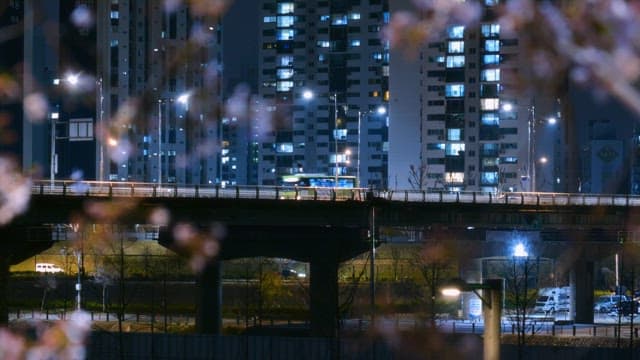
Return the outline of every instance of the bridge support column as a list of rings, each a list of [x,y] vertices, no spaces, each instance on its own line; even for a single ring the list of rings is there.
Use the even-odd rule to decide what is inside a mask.
[[[337,274],[338,266],[337,261],[329,259],[312,259],[310,263],[311,272],[310,287],[311,335],[319,337],[336,337],[338,313],[338,291]]]
[[[4,254],[0,256],[0,325],[8,325],[8,300],[9,292],[8,285],[10,274],[10,261],[9,257],[5,251]]]
[[[221,334],[222,312],[222,284],[221,277],[222,267],[220,259],[208,263],[199,275],[197,281],[197,308],[196,327],[198,332],[204,334]]]
[[[594,279],[594,262],[578,258],[574,264],[570,274],[571,287],[572,289],[571,300],[575,305],[575,314],[574,321],[577,323],[581,323],[592,324],[594,320],[593,305]]]

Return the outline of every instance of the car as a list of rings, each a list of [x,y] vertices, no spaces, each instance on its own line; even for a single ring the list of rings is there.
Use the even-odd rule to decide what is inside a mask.
[[[611,294],[609,295],[602,295],[595,301],[594,306],[594,312],[607,313],[616,310],[619,304],[630,300],[626,295],[619,295]]]
[[[36,263],[36,267],[35,268],[36,272],[49,273],[55,273],[64,272],[64,270],[58,266],[54,264],[50,263]]]

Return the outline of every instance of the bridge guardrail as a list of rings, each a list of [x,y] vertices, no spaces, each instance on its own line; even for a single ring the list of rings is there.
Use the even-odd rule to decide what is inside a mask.
[[[640,206],[640,196],[630,195],[603,194],[514,192],[502,193],[480,192],[431,192],[420,190],[396,190],[376,191],[364,188],[347,189],[303,187],[253,186],[209,186],[203,185],[178,187],[174,184],[163,184],[132,182],[63,181],[33,181],[32,194],[68,196],[127,197],[163,197],[245,199],[339,201],[351,200],[363,201],[371,196],[392,201],[405,202],[446,203],[470,203],[550,206]]]

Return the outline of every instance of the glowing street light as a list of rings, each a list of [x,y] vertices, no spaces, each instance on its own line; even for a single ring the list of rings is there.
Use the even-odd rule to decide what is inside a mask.
[[[483,360],[500,360],[500,344],[501,320],[502,312],[504,279],[486,279],[480,284],[472,283],[468,283],[460,279],[456,279],[441,288],[441,293],[445,296],[459,296],[462,291],[471,291],[480,299],[482,303],[484,323],[483,350]],[[484,298],[477,290],[483,290]],[[484,294],[485,289],[489,294]]]
[[[528,252],[525,246],[521,241],[514,246],[513,252],[513,256],[517,258],[525,258],[529,256]]]
[[[65,81],[72,87],[74,87],[78,85],[80,79],[80,75],[75,73],[70,73],[65,76]]]
[[[309,100],[313,99],[314,95],[312,91],[310,90],[304,90],[302,94],[303,99],[308,100]]]
[[[357,137],[358,135],[357,142],[357,161],[356,178],[359,188],[361,185],[360,181],[361,153],[361,128],[362,116],[372,114],[374,113],[381,116],[386,114],[387,110],[385,106],[380,105],[376,108],[375,112],[371,110],[364,112],[358,111],[358,128]]]

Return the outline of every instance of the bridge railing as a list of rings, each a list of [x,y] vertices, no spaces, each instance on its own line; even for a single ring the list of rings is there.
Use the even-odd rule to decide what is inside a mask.
[[[400,190],[374,191],[363,188],[346,189],[340,188],[255,186],[226,186],[212,185],[178,186],[174,184],[161,184],[134,182],[117,182],[71,181],[67,180],[53,181],[34,181],[32,193],[43,195],[73,196],[124,197],[162,197],[240,199],[295,200],[343,201],[347,200],[362,201],[372,197],[401,202],[502,204],[548,206],[573,206],[577,205],[590,206],[640,206],[640,196],[630,195],[534,192],[505,192],[501,193],[483,192],[432,192],[417,190]]]
[[[161,184],[133,182],[109,182],[60,180],[51,182],[52,181],[34,181],[31,193],[41,195],[72,196],[116,197],[194,198],[243,199],[288,200],[322,200],[327,201],[364,200],[367,189],[358,188],[348,189],[305,187],[248,186],[228,186],[224,187],[217,185],[178,186],[174,184]]]
[[[393,201],[416,202],[455,203],[473,203],[496,204],[529,205],[564,206],[582,205],[589,206],[609,205],[610,206],[640,206],[640,196],[630,195],[604,194],[562,193],[536,192],[509,192],[503,193],[481,192],[431,192],[416,190],[391,190],[377,193],[379,197]]]

